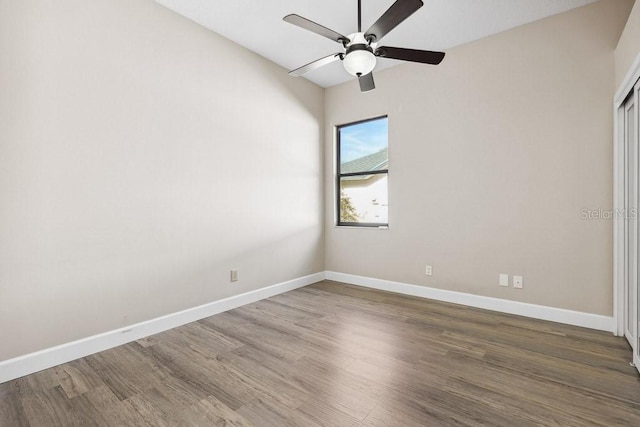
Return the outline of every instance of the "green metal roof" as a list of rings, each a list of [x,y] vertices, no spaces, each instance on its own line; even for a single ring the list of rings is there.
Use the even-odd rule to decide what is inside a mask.
[[[384,148],[378,152],[341,164],[340,173],[346,173],[362,172],[383,170],[388,168],[388,148]]]

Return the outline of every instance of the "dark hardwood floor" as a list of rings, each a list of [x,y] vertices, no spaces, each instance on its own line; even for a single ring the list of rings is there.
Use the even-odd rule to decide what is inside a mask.
[[[421,426],[480,425],[503,426],[640,426],[640,383],[635,369],[629,366],[631,351],[625,340],[606,333],[360,288],[327,281],[281,295],[0,385],[0,426],[72,426],[76,425],[157,426],[197,425],[314,426]]]

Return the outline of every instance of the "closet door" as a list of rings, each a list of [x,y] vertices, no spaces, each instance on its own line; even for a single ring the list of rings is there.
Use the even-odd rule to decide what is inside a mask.
[[[624,213],[618,213],[624,215],[625,233],[625,257],[624,304],[624,332],[625,336],[634,350],[634,356],[636,353],[638,308],[638,252],[637,248],[638,238],[637,215],[638,201],[638,145],[636,135],[636,123],[637,107],[635,101],[635,90],[624,104],[625,174],[625,196]]]
[[[637,369],[640,371],[640,293],[638,288],[640,280],[638,276],[639,272],[638,265],[640,262],[640,251],[638,251],[638,243],[640,240],[640,227],[638,227],[638,200],[640,200],[640,180],[638,171],[640,154],[640,79],[634,87],[631,106],[625,105],[625,136],[635,148],[635,192],[636,210],[629,215],[635,219],[636,229],[635,239],[636,243],[635,263],[635,280],[632,284],[629,297],[633,298],[633,302],[629,304],[624,304],[632,311],[631,320],[634,326],[632,332],[633,341],[631,345],[633,349],[633,361]]]

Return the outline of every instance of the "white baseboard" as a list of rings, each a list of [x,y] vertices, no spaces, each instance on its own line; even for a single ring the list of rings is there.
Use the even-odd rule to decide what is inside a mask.
[[[614,317],[568,310],[489,297],[402,283],[329,271],[326,271],[326,279],[376,289],[463,305],[544,320],[615,333],[616,329],[616,323]]]
[[[615,333],[616,323],[612,317],[518,302],[390,281],[329,271],[324,271],[206,304],[119,329],[100,334],[0,362],[0,383],[8,381],[127,343],[248,304],[327,279],[354,285],[436,300],[556,322]]]
[[[119,329],[110,331],[61,345],[0,362],[0,383],[8,381],[102,351],[180,326],[226,311],[323,280],[325,276],[324,271],[267,287],[167,315]]]

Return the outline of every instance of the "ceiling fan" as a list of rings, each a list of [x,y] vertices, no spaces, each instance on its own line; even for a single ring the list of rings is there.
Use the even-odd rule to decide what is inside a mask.
[[[424,5],[421,0],[397,0],[366,32],[362,32],[361,21],[361,0],[358,0],[358,32],[345,36],[321,25],[295,14],[286,15],[282,20],[325,37],[343,45],[344,52],[339,52],[317,60],[291,71],[290,75],[297,77],[335,61],[341,60],[346,71],[358,78],[361,91],[366,92],[375,88],[372,72],[376,65],[376,57],[388,58],[421,63],[437,65],[443,60],[445,53],[412,49],[382,46],[378,48],[377,43],[388,33]]]

